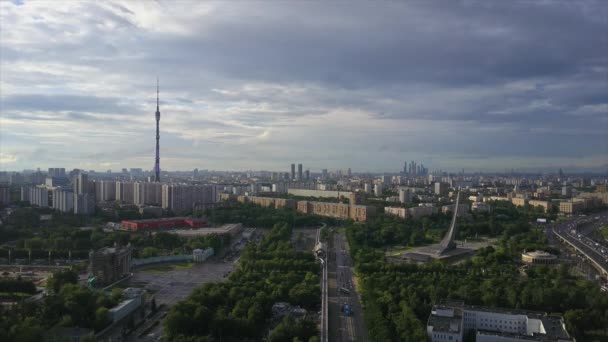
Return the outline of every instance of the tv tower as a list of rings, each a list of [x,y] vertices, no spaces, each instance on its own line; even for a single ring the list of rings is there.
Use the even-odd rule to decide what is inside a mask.
[[[159,146],[159,141],[160,137],[159,130],[160,115],[159,106],[159,81],[157,76],[157,107],[155,115],[156,119],[156,153],[154,170],[155,174],[155,182],[160,182],[160,167]]]

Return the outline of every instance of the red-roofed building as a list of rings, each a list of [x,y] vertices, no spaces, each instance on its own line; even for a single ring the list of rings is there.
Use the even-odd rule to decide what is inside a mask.
[[[142,220],[125,220],[121,222],[121,227],[126,230],[134,231],[157,230],[167,230],[181,228],[199,228],[206,225],[206,220],[201,218],[181,217],[175,217],[171,218],[150,219]]]

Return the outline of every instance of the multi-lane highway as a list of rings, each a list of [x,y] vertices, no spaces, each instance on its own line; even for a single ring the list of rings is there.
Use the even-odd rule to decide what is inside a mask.
[[[558,239],[568,245],[586,258],[600,273],[603,277],[608,279],[608,247],[604,241],[597,241],[585,235],[602,226],[608,225],[608,211],[600,213],[587,216],[579,216],[567,221],[555,224],[552,229],[553,232]]]
[[[360,341],[367,341],[367,332],[363,317],[362,309],[355,285],[354,284],[353,263],[348,253],[348,246],[344,235],[340,233],[335,233],[333,239],[328,257],[330,262],[329,267],[330,274],[329,279],[330,325],[330,329],[333,333],[330,340],[343,342]]]

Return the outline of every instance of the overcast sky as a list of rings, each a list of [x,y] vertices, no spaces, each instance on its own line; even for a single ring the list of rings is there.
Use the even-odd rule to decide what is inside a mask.
[[[404,2],[298,1],[216,1],[0,1],[0,170],[58,167],[104,170],[137,167],[151,169],[154,164],[156,77],[160,77],[161,145],[161,170],[209,169],[224,170],[262,169],[287,171],[290,163],[302,163],[313,171],[351,167],[355,171],[398,171],[406,160],[420,160],[431,169],[482,171],[513,169],[608,169],[608,1],[408,1]]]

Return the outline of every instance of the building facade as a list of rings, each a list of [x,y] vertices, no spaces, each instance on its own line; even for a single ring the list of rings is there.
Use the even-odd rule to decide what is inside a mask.
[[[555,342],[573,342],[574,340],[567,332],[564,321],[561,317],[539,312],[472,306],[454,302],[434,306],[427,322],[427,336],[431,342],[443,342],[447,341],[462,342],[465,335],[472,331],[475,331],[475,340],[483,342],[528,342],[532,341]]]
[[[111,284],[129,274],[131,265],[132,246],[125,246],[123,247],[105,247],[89,254],[90,268],[90,273],[95,277],[98,284],[106,285]]]

